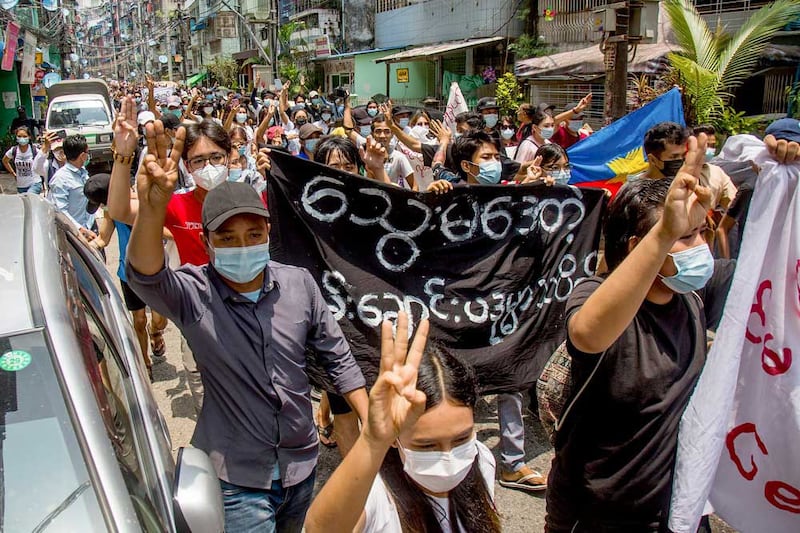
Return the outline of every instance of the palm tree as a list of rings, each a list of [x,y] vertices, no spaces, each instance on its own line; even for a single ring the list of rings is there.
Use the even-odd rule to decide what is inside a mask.
[[[690,0],[667,0],[663,5],[671,22],[679,50],[669,54],[668,58],[683,90],[687,122],[693,123],[705,123],[718,116],[731,99],[733,91],[747,80],[757,65],[759,57],[771,38],[789,22],[800,16],[800,0],[778,0],[761,8],[752,14],[742,27],[731,37],[719,25],[713,32],[699,14]]]

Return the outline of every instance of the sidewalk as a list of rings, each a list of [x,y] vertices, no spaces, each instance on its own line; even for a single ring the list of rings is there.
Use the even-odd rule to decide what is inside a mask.
[[[16,181],[14,177],[3,169],[3,171],[0,171],[0,191],[5,194],[16,194]]]

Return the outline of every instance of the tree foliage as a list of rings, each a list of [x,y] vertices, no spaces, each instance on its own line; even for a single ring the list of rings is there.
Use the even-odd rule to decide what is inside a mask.
[[[775,33],[785,26],[786,22],[800,16],[800,0],[778,0],[755,11],[735,34],[729,36],[719,25],[713,32],[690,0],[669,0],[663,4],[670,21],[680,50],[667,56],[683,91],[687,123],[710,123],[720,115],[731,100],[733,91],[744,83],[757,67],[759,57]]]
[[[211,63],[207,64],[206,67],[210,75],[221,85],[230,88],[238,88],[238,77],[239,67],[236,61],[230,57],[226,58],[221,56],[216,56]]]
[[[520,86],[515,76],[511,73],[507,72],[497,81],[496,92],[496,99],[501,111],[501,115],[510,115],[515,116],[517,110],[523,99],[523,97]]]

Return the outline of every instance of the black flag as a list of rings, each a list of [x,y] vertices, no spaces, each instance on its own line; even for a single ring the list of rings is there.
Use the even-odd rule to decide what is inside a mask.
[[[369,382],[374,382],[379,367],[380,323],[385,318],[394,319],[399,309],[406,311],[413,326],[423,318],[430,318],[432,339],[475,367],[482,393],[522,390],[534,383],[551,352],[564,340],[564,303],[577,282],[595,273],[601,215],[604,202],[604,191],[563,186],[458,186],[444,195],[417,193],[342,172],[295,157],[273,152],[268,205],[272,216],[271,249],[274,260],[308,268],[317,281]],[[308,368],[314,380],[322,381],[322,373]]]

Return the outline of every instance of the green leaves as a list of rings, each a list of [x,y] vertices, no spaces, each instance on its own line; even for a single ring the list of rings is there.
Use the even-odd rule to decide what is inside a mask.
[[[757,66],[760,55],[770,40],[788,21],[800,16],[800,0],[778,0],[755,11],[735,35],[728,35],[719,24],[713,33],[690,0],[668,0],[663,6],[670,19],[677,42],[681,50],[668,56],[671,66],[677,73],[687,104],[687,122],[697,124],[711,121],[721,115],[732,96],[732,92],[746,80]]]
[[[516,112],[522,100],[522,93],[516,78],[512,73],[508,72],[498,79],[495,96],[501,111],[501,115],[510,115],[515,116]]]
[[[759,57],[774,34],[786,25],[787,21],[791,20],[800,16],[800,3],[796,0],[779,0],[771,4],[763,7],[754,13],[731,39],[725,49],[720,53],[718,70],[721,80],[721,85],[728,91],[739,86],[751,75],[753,70],[757,65]]]

